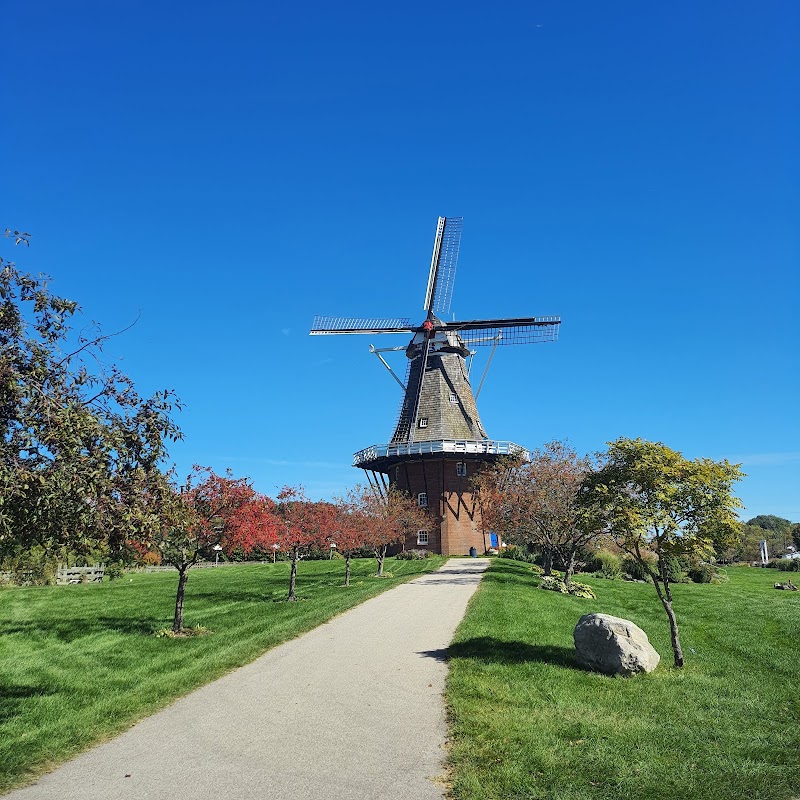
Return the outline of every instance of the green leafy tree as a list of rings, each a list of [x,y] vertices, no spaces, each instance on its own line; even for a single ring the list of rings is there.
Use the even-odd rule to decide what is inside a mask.
[[[800,552],[800,523],[795,523],[791,529],[791,534],[793,543],[796,549]]]
[[[79,554],[104,545],[119,553],[126,538],[155,524],[152,486],[161,479],[160,465],[166,457],[166,443],[182,436],[170,415],[179,405],[172,390],[163,390],[146,399],[138,394],[131,379],[113,365],[104,365],[103,344],[110,338],[93,325],[78,333],[70,326],[79,310],[77,303],[51,293],[47,277],[21,273],[13,263],[0,258],[0,511],[0,554],[42,546],[48,553],[64,546]],[[7,231],[20,244],[28,244],[28,234]]]
[[[583,502],[594,507],[621,548],[634,558],[652,581],[669,621],[675,666],[682,667],[684,662],[671,588],[670,566],[676,558],[686,557],[704,559],[736,541],[740,531],[734,510],[743,506],[732,494],[732,484],[744,476],[737,465],[705,459],[689,460],[663,444],[637,439],[620,438],[610,444],[602,467],[587,477],[582,495]]]

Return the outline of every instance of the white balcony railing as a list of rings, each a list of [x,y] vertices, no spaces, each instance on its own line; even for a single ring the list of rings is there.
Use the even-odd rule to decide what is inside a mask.
[[[442,453],[481,455],[523,455],[526,459],[530,456],[527,450],[514,442],[506,441],[478,440],[437,440],[392,444],[374,445],[359,451],[353,456],[353,466],[359,467],[366,463],[387,458],[402,458],[408,456],[424,455]]]

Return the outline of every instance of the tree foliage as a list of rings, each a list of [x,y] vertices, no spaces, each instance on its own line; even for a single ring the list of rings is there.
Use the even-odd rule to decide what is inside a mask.
[[[287,601],[297,601],[296,589],[297,566],[300,558],[314,546],[323,546],[326,542],[326,537],[333,527],[336,513],[335,507],[332,503],[313,502],[308,499],[302,486],[295,487],[285,486],[278,495],[278,504],[276,508],[277,522],[277,540],[281,550],[289,554],[291,563],[289,588]]]
[[[669,620],[675,666],[684,666],[677,621],[673,609],[670,569],[673,560],[682,557],[705,559],[736,541],[740,531],[735,512],[742,504],[732,494],[732,484],[744,476],[737,465],[705,459],[688,460],[664,444],[637,439],[621,438],[611,442],[602,467],[587,477],[582,495],[583,502],[601,517],[621,548],[633,557],[650,577]]]
[[[434,518],[428,509],[419,507],[415,499],[395,486],[389,486],[384,493],[372,488],[361,486],[359,490],[358,506],[366,522],[366,545],[372,549],[377,562],[377,576],[382,576],[388,546],[405,541],[408,535],[420,530],[429,531],[434,523]]]
[[[788,531],[792,526],[792,522],[788,519],[782,518],[775,515],[759,515],[747,521],[747,525],[759,527],[767,531],[777,532]]]
[[[345,586],[350,586],[351,564],[353,553],[366,547],[370,539],[371,521],[366,513],[362,502],[363,488],[359,486],[348,491],[344,497],[337,498],[335,502],[335,511],[330,531],[331,541],[345,560]]]
[[[596,538],[601,532],[592,508],[581,503],[579,496],[583,480],[593,468],[593,459],[588,456],[579,456],[576,451],[564,442],[553,441],[532,452],[529,460],[519,458],[500,461],[483,469],[473,481],[485,526],[500,532],[506,542],[538,550],[543,554],[545,575],[550,576],[554,557],[558,557],[565,567],[565,584],[569,586],[579,551]]]
[[[271,518],[259,519],[258,511],[265,506],[259,504],[257,495],[246,478],[235,479],[230,475],[224,477],[216,474],[209,468],[196,465],[185,483],[176,490],[165,480],[159,488],[157,503],[160,525],[154,535],[148,535],[140,541],[148,547],[157,549],[163,562],[175,567],[179,574],[172,631],[179,634],[183,628],[183,610],[188,570],[204,558],[208,557],[215,546],[223,547],[225,543],[252,541],[254,537],[253,531]]]
[[[79,553],[108,542],[114,550],[132,533],[155,525],[152,503],[153,485],[161,481],[160,465],[166,457],[166,443],[182,436],[170,416],[179,405],[172,390],[162,390],[145,399],[136,390],[132,381],[113,364],[104,364],[103,345],[110,337],[93,324],[77,333],[71,326],[79,311],[77,303],[51,293],[47,277],[21,273],[13,263],[0,259],[0,532],[0,553],[40,545],[47,551],[64,545]],[[28,243],[27,234],[16,234],[17,243]]]

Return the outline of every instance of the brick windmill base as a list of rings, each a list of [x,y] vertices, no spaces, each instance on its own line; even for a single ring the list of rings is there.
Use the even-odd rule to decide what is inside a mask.
[[[424,549],[444,555],[467,555],[473,546],[479,555],[500,544],[496,536],[482,526],[479,508],[472,491],[472,479],[483,465],[505,455],[526,453],[523,448],[513,443],[484,440],[441,440],[399,444],[377,445],[355,453],[354,465],[365,470],[369,481],[378,489],[390,485],[410,494],[421,505],[426,506],[435,514],[436,523],[431,531],[410,532],[402,546],[406,549]]]

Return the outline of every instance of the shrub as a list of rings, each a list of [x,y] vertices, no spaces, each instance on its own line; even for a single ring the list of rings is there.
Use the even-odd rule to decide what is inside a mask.
[[[534,563],[535,559],[534,555],[522,548],[515,545],[508,545],[499,555],[499,557],[529,563]]]
[[[686,582],[686,576],[684,573],[680,560],[674,555],[669,555],[664,558],[665,569],[668,580],[672,583]]]
[[[697,560],[693,560],[684,565],[686,575],[691,582],[705,584],[720,583],[728,577],[714,564]]]
[[[776,566],[780,571],[795,572],[800,572],[800,559],[795,559],[783,558],[776,561]]]
[[[0,570],[9,573],[8,582],[17,585],[31,585],[35,586],[52,585],[56,580],[57,560],[52,557],[40,546],[35,546],[28,550],[16,548],[14,552],[0,563]]]
[[[641,564],[633,556],[627,555],[622,560],[622,570],[625,575],[634,580],[649,581],[650,577],[645,566]],[[649,566],[655,566],[655,558],[647,559]]]
[[[409,549],[401,552],[396,555],[396,560],[422,560],[431,557],[431,551],[419,549]]]
[[[567,587],[561,579],[551,576],[543,576],[540,581],[540,588],[547,590],[556,591],[564,594],[568,593]]]
[[[540,588],[587,599],[597,599],[594,592],[588,585],[573,581],[567,586],[561,578],[552,576],[542,576],[540,583]]]
[[[587,563],[588,571],[595,572],[601,577],[612,580],[622,577],[622,559],[616,554],[606,550],[601,550],[592,555],[591,563],[591,569]]]
[[[118,561],[114,561],[105,565],[104,572],[110,581],[120,578],[124,572],[124,567],[122,563]]]
[[[585,584],[574,581],[569,584],[568,590],[569,594],[581,598],[592,599],[596,599],[596,595],[592,588]]]

